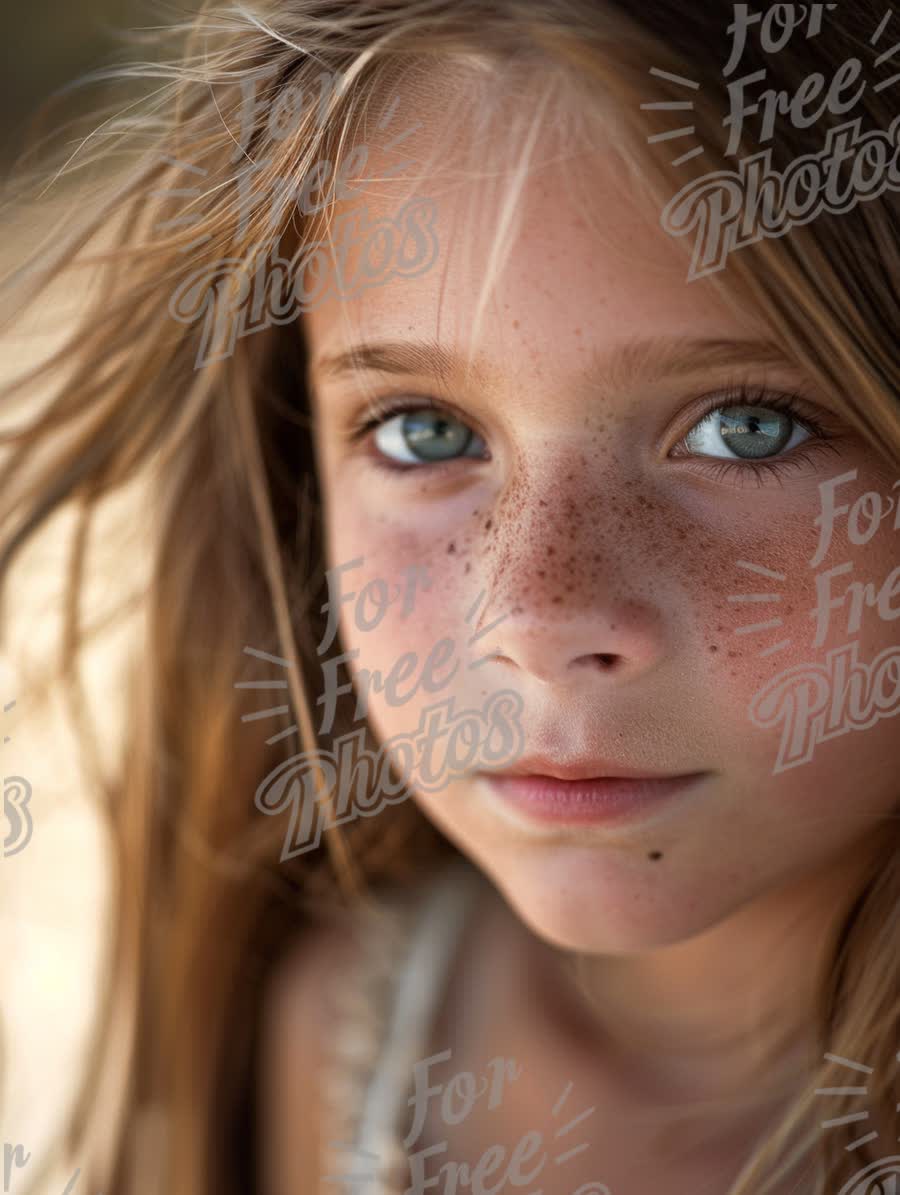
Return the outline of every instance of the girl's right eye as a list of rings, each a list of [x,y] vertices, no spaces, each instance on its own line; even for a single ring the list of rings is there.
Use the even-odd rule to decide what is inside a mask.
[[[484,458],[487,454],[485,443],[465,424],[447,412],[438,409],[423,407],[398,413],[378,424],[373,438],[377,448],[383,455],[396,462],[406,464],[426,464],[447,461],[467,456]]]

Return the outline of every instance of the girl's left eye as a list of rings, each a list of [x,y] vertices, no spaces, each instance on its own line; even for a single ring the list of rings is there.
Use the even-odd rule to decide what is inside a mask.
[[[788,411],[771,406],[733,405],[719,407],[707,413],[686,435],[679,446],[685,455],[692,455],[752,461],[770,459],[778,456],[811,438],[814,433]]]
[[[408,410],[388,418],[376,427],[373,439],[379,451],[394,462],[409,464],[425,464],[446,461],[465,456],[483,457],[486,451],[484,443],[468,426],[447,412],[438,409],[423,408]]]

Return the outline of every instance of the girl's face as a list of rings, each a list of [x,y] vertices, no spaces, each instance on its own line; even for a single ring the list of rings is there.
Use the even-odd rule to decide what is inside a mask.
[[[320,307],[305,316],[330,567],[363,560],[340,574],[340,593],[368,596],[341,603],[340,632],[360,692],[368,690],[368,719],[380,738],[416,737],[412,792],[421,809],[487,873],[533,930],[555,944],[592,952],[634,952],[687,939],[780,887],[841,875],[883,833],[894,805],[900,740],[889,716],[818,742],[807,761],[775,771],[788,714],[798,744],[813,742],[815,717],[802,704],[831,705],[845,724],[841,683],[827,681],[828,650],[856,642],[860,669],[895,642],[900,586],[891,582],[899,536],[891,513],[865,543],[870,519],[838,512],[828,549],[815,567],[824,484],[855,469],[856,477],[831,487],[838,510],[868,491],[896,500],[895,475],[802,374],[779,354],[764,326],[726,307],[711,278],[686,283],[689,249],[659,228],[659,211],[635,198],[612,151],[533,169],[520,196],[514,242],[475,332],[476,315],[499,212],[478,180],[443,188],[439,179],[420,181],[417,194],[435,197],[438,255],[431,269]],[[583,777],[633,773],[692,777],[673,795],[612,819],[541,816],[485,774],[505,763],[478,755],[464,768],[478,723],[494,747],[513,744],[519,720],[518,771]],[[791,668],[804,674],[784,681],[767,725],[754,724],[749,709],[758,691]],[[816,622],[817,578],[843,564],[822,599],[847,597]],[[363,196],[371,220],[393,218],[396,206],[374,186]],[[453,715],[475,710],[448,758]],[[880,684],[888,696],[898,672],[896,658]],[[853,583],[865,599],[852,622]]]

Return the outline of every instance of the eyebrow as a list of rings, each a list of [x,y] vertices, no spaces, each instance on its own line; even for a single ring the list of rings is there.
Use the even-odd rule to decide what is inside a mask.
[[[457,372],[463,364],[463,358],[434,342],[426,341],[402,342],[386,341],[356,344],[347,350],[329,356],[324,356],[313,362],[313,369],[324,377],[330,377],[362,371],[370,371],[394,374],[416,374],[427,373],[447,377]]]
[[[761,339],[653,337],[629,340],[604,353],[594,352],[587,372],[591,379],[600,379],[613,389],[625,389],[632,384],[693,374],[702,369],[734,368],[748,365],[786,367],[796,370],[799,366],[774,342]],[[489,375],[484,359],[477,358],[470,364],[465,357],[430,341],[397,342],[383,341],[357,344],[342,352],[321,357],[313,363],[313,369],[323,377],[333,377],[365,371],[393,374],[431,374],[447,379],[464,372],[467,367],[474,367],[478,374]]]

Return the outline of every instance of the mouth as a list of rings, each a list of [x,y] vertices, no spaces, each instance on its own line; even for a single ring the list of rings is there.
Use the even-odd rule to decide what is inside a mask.
[[[549,760],[530,758],[505,771],[479,773],[492,792],[504,805],[528,819],[546,823],[591,824],[612,823],[639,820],[653,813],[666,802],[689,791],[711,773],[702,771],[687,773],[654,773],[608,762],[588,761],[580,764],[558,765]]]

